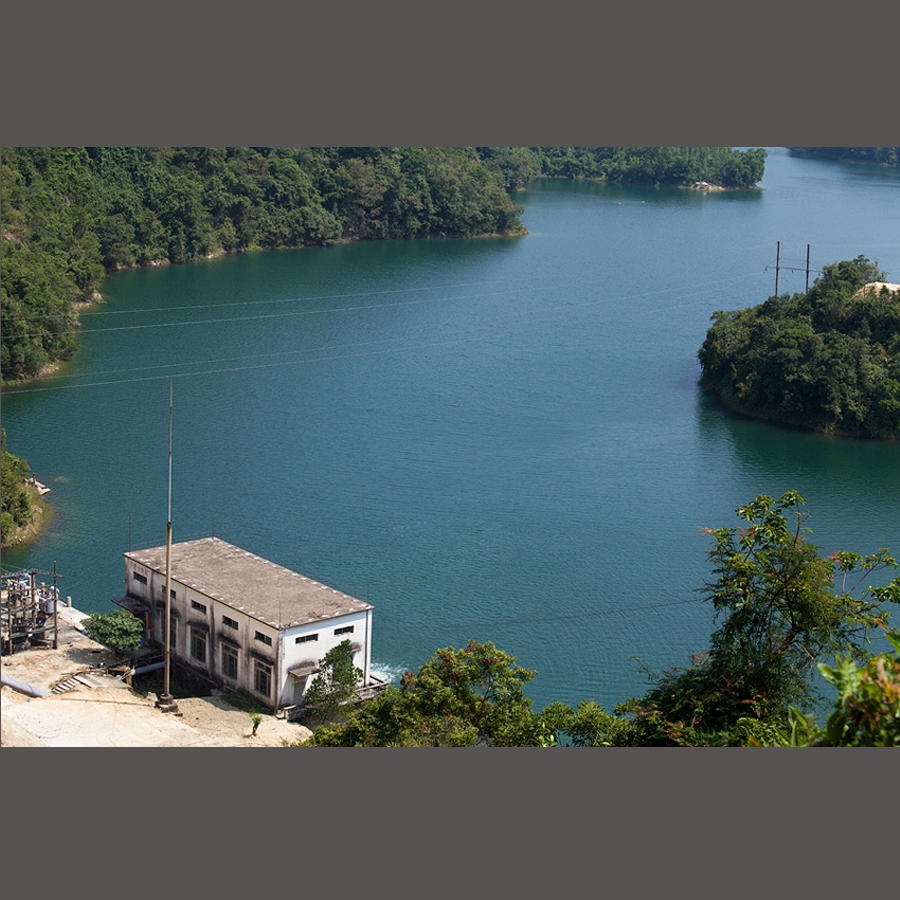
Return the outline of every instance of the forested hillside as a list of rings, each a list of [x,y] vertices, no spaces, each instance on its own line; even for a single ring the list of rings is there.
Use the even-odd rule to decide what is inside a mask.
[[[484,165],[474,150],[455,148],[4,148],[2,156],[2,378],[34,377],[48,363],[72,355],[76,346],[72,332],[78,302],[89,301],[107,271],[156,261],[185,262],[218,252],[328,244],[346,240],[523,233],[519,207],[510,199],[501,176]]]
[[[541,175],[600,179],[614,183],[669,185],[681,186],[703,181],[727,188],[748,188],[756,185],[763,177],[767,152],[762,148],[740,151],[724,147],[586,147],[564,148],[543,147],[530,149],[538,159]]]
[[[802,155],[842,161],[871,163],[894,166],[900,165],[900,147],[792,147],[787,149]]]
[[[5,430],[0,430],[0,471],[2,478],[2,510],[0,514],[0,544],[5,547],[8,541],[18,529],[24,528],[30,524],[34,515],[34,509],[28,485],[29,467],[25,460],[12,454],[7,450]]]
[[[500,172],[509,190],[523,187],[530,179],[537,176],[592,179],[615,183],[686,186],[702,181],[728,188],[746,188],[755,186],[762,179],[767,154],[764,148],[740,151],[724,147],[521,147],[490,148],[478,147],[478,154],[488,166]]]
[[[773,296],[757,307],[713,314],[713,323],[698,354],[702,368],[701,383],[738,410],[759,417],[829,433],[871,438],[900,438],[900,293],[885,287],[862,290],[865,284],[885,281],[885,276],[863,256],[828,266],[806,294]]]

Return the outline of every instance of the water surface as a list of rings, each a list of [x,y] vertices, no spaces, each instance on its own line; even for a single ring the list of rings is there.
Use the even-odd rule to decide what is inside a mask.
[[[61,590],[85,611],[106,609],[123,588],[123,551],[166,541],[169,379],[174,391],[173,528],[175,541],[214,534],[376,605],[373,657],[391,677],[422,664],[439,646],[462,646],[469,637],[493,641],[539,673],[529,690],[537,705],[593,698],[610,708],[647,685],[634,656],[654,671],[684,663],[705,647],[713,619],[696,592],[710,575],[702,527],[736,524],[733,510],[758,495],[797,489],[806,496],[814,540],[826,550],[900,548],[900,445],[834,439],[754,422],[728,413],[699,391],[696,355],[713,311],[754,305],[773,293],[776,243],[781,240],[782,265],[804,265],[809,242],[813,267],[865,254],[900,281],[899,177],[889,170],[799,159],[774,149],[760,191],[715,194],[541,180],[519,195],[529,235],[521,238],[374,243],[258,254],[115,274],[102,286],[109,303],[83,320],[82,350],[63,377],[3,395],[3,420],[10,446],[53,491],[54,520],[35,546],[4,554],[3,567],[59,568]],[[780,291],[804,290],[805,274],[781,271]]]

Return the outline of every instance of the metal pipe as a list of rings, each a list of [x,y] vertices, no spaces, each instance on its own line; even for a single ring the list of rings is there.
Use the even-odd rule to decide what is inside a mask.
[[[0,673],[0,682],[18,692],[35,698],[52,696],[52,692],[11,677],[4,673]]]
[[[166,662],[157,662],[159,663],[150,664],[146,666],[134,668],[132,671],[132,675],[138,675],[164,668]]]

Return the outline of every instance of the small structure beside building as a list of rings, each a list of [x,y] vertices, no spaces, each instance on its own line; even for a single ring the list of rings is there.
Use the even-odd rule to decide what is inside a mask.
[[[364,672],[363,689],[385,684],[371,675],[371,642],[372,606],[214,537],[172,544],[171,549],[170,658],[216,683],[243,692],[276,711],[302,706],[304,695],[325,653],[349,638],[354,650],[353,664]],[[163,647],[165,635],[166,546],[125,552],[126,596],[112,601],[145,619],[149,641]]]
[[[10,655],[27,647],[34,648],[58,645],[57,607],[59,600],[59,592],[56,585],[37,584],[36,577],[38,570],[11,573],[2,577],[2,590],[0,594],[0,655]]]

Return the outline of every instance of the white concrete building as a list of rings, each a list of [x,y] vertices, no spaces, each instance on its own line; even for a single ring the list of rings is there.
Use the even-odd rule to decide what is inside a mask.
[[[274,710],[299,705],[323,655],[347,638],[354,646],[354,665],[363,671],[365,686],[378,681],[370,675],[372,606],[214,537],[173,544],[171,548],[171,659],[189,667],[214,682],[245,692]],[[125,553],[127,596],[114,601],[145,619],[151,642],[164,646],[166,546]]]

